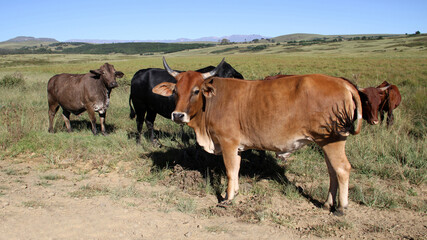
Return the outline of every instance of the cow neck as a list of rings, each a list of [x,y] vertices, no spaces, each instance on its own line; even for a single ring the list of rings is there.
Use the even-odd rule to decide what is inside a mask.
[[[104,81],[100,78],[95,78],[97,85],[102,86],[97,88],[100,92],[101,90],[103,94],[107,94],[108,98],[110,96],[111,88],[108,88]]]
[[[107,87],[104,82],[101,78],[97,78],[99,79],[94,79],[95,81],[89,86],[91,86],[89,91],[92,92],[93,96],[97,96],[98,101],[102,101],[104,103],[102,104],[108,105],[109,103],[110,96],[111,92],[112,89]]]
[[[205,151],[209,153],[215,153],[215,149],[214,144],[207,128],[207,126],[206,119],[209,112],[209,99],[205,99],[207,100],[204,103],[204,107],[199,110],[190,121],[188,124],[195,132],[196,134],[196,140],[199,145],[204,148]]]

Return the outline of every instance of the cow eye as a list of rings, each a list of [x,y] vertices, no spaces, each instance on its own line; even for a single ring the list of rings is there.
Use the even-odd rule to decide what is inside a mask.
[[[199,90],[195,90],[194,93],[196,95],[198,95],[200,91]]]

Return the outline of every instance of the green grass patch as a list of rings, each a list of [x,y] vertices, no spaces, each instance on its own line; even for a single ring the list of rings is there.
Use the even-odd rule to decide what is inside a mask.
[[[0,79],[0,87],[3,87],[8,88],[22,86],[25,84],[25,80],[23,75],[22,74],[22,73],[17,72],[15,73],[10,75],[6,75]]]
[[[52,181],[57,180],[61,180],[65,179],[65,176],[61,175],[51,174],[48,175],[40,176],[40,179],[43,180],[47,180]]]

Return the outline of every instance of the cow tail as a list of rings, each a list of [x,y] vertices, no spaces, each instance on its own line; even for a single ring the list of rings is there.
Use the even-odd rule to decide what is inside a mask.
[[[353,130],[349,132],[353,135],[359,134],[361,130],[362,120],[363,122],[362,115],[362,106],[360,97],[358,91],[353,87],[351,90],[352,98],[356,106],[355,112],[353,117],[353,121],[357,121],[356,127],[352,129]]]
[[[129,114],[130,119],[134,119],[136,115],[135,112],[134,108],[132,106],[131,101],[132,99],[130,95],[129,100],[130,114],[130,116]]]

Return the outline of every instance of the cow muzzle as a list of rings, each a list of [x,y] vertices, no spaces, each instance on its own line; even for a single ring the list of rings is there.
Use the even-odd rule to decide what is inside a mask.
[[[114,88],[118,87],[118,83],[117,82],[113,82],[109,84],[108,87],[110,88]]]
[[[188,115],[187,114],[182,112],[178,112],[174,111],[172,114],[171,119],[177,123],[188,123],[189,121]]]

